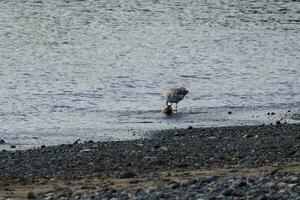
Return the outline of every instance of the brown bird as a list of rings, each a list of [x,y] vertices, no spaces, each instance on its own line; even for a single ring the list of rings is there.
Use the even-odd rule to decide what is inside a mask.
[[[166,105],[170,105],[168,104],[170,103],[172,107],[172,103],[176,103],[176,109],[175,109],[177,112],[177,106],[178,102],[182,100],[189,91],[187,90],[185,89],[187,88],[181,87],[176,87],[172,88],[168,91],[167,96]]]

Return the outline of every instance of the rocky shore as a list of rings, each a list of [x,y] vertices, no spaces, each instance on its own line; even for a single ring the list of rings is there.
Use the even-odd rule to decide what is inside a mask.
[[[164,130],[151,133],[147,138],[138,140],[101,142],[88,141],[49,147],[43,146],[39,148],[22,151],[0,151],[0,199],[12,198],[47,199],[246,199],[300,199],[300,124],[278,124],[273,125],[208,128],[195,128]]]

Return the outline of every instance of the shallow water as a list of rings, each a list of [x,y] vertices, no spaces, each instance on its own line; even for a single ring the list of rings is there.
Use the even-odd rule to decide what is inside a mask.
[[[73,142],[78,138],[98,140],[111,139],[127,139],[139,137],[139,133],[154,129],[192,126],[216,126],[270,123],[282,118],[290,122],[298,121],[289,117],[300,112],[300,3],[295,1],[200,1],[91,1],[59,0],[55,1],[37,0],[7,1],[0,2],[0,127],[0,137],[7,141],[8,145],[16,144],[18,148],[25,147]],[[166,90],[173,86],[186,86],[190,92],[179,105],[179,112],[171,118],[161,114],[160,110],[164,107]],[[268,116],[266,112],[276,112],[275,116]],[[228,115],[227,111],[233,111],[233,115]]]

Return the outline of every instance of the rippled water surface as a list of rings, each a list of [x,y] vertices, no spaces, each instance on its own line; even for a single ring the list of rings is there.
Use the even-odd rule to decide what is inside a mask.
[[[0,6],[0,136],[10,145],[32,146],[72,142],[79,138],[96,140],[133,138],[143,131],[164,128],[195,126],[214,126],[252,124],[272,121],[282,118],[292,121],[292,115],[299,113],[300,95],[300,3],[296,1],[173,1],[162,0],[148,1],[59,0],[55,1],[37,0],[2,0]],[[160,112],[165,103],[164,94],[169,87],[183,85],[191,91],[179,105],[179,112],[172,117],[163,116]],[[265,114],[272,111],[276,113],[273,117]],[[226,114],[230,110],[232,115]]]

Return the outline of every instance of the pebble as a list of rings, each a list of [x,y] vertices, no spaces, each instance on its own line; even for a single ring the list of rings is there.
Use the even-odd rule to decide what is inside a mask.
[[[242,136],[244,137],[242,138],[249,138],[253,137],[253,135],[247,134],[246,134]]]
[[[281,192],[285,192],[287,189],[288,185],[284,182],[279,182],[277,185],[277,187],[280,193]]]
[[[31,191],[32,192],[28,192],[26,198],[29,199],[36,199],[36,197],[35,193]]]
[[[164,151],[167,152],[168,150],[168,148],[166,147],[160,147],[159,149],[160,151]]]
[[[79,155],[80,154],[88,152],[91,152],[93,150],[91,149],[83,149],[79,151]]]
[[[176,132],[175,131],[174,136],[185,136],[185,133],[180,133]]]
[[[4,141],[6,140],[0,139],[0,140],[0,145],[7,143]]]
[[[126,179],[135,177],[137,174],[133,172],[129,171],[127,172],[125,172],[120,175],[121,180],[122,179]]]
[[[70,145],[47,146],[43,151],[39,148],[22,151],[0,151],[0,160],[4,163],[9,163],[9,166],[0,166],[0,177],[5,177],[9,184],[20,183],[21,179],[26,185],[33,180],[47,179],[49,183],[54,184],[61,180],[87,180],[97,178],[108,178],[112,175],[116,178],[124,178],[135,177],[128,180],[134,182],[137,177],[144,177],[152,183],[156,184],[155,180],[162,171],[169,174],[168,179],[161,184],[154,190],[146,193],[147,188],[138,189],[131,187],[113,189],[108,186],[108,190],[98,189],[89,192],[84,191],[77,195],[77,190],[74,195],[69,197],[70,191],[62,189],[50,191],[52,199],[59,199],[60,194],[66,199],[109,199],[113,198],[122,199],[195,199],[199,198],[206,199],[215,199],[222,196],[230,195],[228,199],[243,199],[246,194],[248,199],[257,199],[266,197],[270,199],[292,199],[296,196],[300,196],[299,174],[285,173],[278,170],[268,174],[244,178],[225,178],[219,179],[215,177],[210,179],[202,178],[196,179],[190,182],[182,182],[179,174],[179,179],[175,178],[177,171],[188,172],[194,168],[206,170],[219,169],[233,165],[237,165],[242,168],[248,167],[252,169],[265,165],[272,166],[279,162],[278,168],[287,163],[299,162],[299,140],[295,139],[299,134],[300,125],[294,124],[289,124],[284,126],[253,126],[210,128],[194,128],[192,132],[185,129],[166,130],[155,133],[148,139],[129,141],[118,141],[83,143]],[[256,140],[240,139],[247,134],[260,135]],[[180,186],[176,189],[167,184],[174,179]],[[186,133],[186,137],[174,137],[174,132]],[[46,193],[36,194],[38,199],[46,199]],[[94,176],[97,171],[101,174]],[[143,147],[136,147],[141,143]],[[193,174],[183,175],[189,177]],[[96,144],[96,148],[90,148]],[[232,171],[232,175],[238,174]],[[165,149],[168,153],[163,153]]]
[[[201,199],[252,199],[297,199],[300,194],[300,182],[291,185],[284,182],[279,181],[278,177],[281,177],[287,181],[294,179],[294,177],[299,177],[300,175],[292,174],[287,175],[279,172],[273,175],[267,174],[259,177],[243,178],[229,178],[221,179],[213,177],[198,179],[194,179],[188,182],[181,183],[180,181],[172,181],[165,185],[157,186],[151,186],[144,188],[121,188],[117,189],[109,188],[102,189],[96,192],[92,191],[87,191],[80,194],[76,193],[73,197],[75,199],[147,199]],[[53,197],[58,196],[55,193]],[[47,197],[45,195],[41,197]]]

